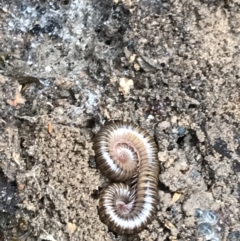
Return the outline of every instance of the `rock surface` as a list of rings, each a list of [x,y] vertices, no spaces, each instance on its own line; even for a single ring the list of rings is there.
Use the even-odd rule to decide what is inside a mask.
[[[239,208],[240,142],[239,120],[240,116],[239,94],[240,72],[240,5],[238,0],[215,1],[209,0],[194,1],[126,0],[62,0],[58,1],[34,0],[1,0],[0,7],[0,166],[0,205],[2,209],[0,223],[0,240],[16,237],[23,240],[55,240],[59,241],[100,240],[158,241],[171,240],[205,240],[199,235],[194,213],[196,209],[210,209],[219,215],[220,234],[221,240],[238,240],[240,230],[239,221],[240,212]],[[154,136],[159,148],[158,154],[161,167],[159,190],[160,201],[155,220],[142,233],[129,237],[113,234],[99,219],[97,211],[99,191],[109,182],[96,168],[91,140],[103,124],[115,120],[128,121],[138,124]],[[13,198],[13,202],[7,202],[7,197]]]

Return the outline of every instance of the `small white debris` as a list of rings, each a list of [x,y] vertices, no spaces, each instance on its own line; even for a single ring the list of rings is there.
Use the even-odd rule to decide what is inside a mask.
[[[47,73],[51,72],[52,68],[50,66],[46,66],[45,69],[45,70]]]
[[[124,78],[120,78],[119,87],[119,91],[120,91],[125,95],[127,95],[132,87],[133,87],[134,83],[133,85],[133,81],[134,80],[130,79],[123,77]]]

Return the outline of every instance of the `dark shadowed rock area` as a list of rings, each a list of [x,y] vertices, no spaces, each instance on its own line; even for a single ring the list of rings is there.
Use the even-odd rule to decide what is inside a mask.
[[[0,0],[0,231],[0,241],[35,241],[97,241],[163,241],[222,240],[235,241],[240,240],[240,126],[240,4],[238,0],[178,0],[37,0]],[[97,210],[99,192],[109,181],[97,170],[92,147],[92,138],[104,124],[116,120],[132,122],[147,130],[155,139],[158,145],[158,155],[161,166],[159,178],[159,205],[154,221],[140,233],[129,237],[114,234],[100,221]],[[203,226],[199,220],[202,213],[216,215],[218,223]]]

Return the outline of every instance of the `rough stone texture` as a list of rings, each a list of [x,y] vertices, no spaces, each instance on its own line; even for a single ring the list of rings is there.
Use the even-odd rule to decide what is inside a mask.
[[[221,239],[233,241],[239,239],[239,207],[240,139],[239,122],[240,116],[239,93],[240,63],[240,4],[238,0],[215,1],[204,0],[198,1],[120,0],[85,0],[37,1],[33,0],[15,1],[1,0],[0,7],[0,164],[2,170],[0,191],[6,190],[10,183],[3,179],[3,173],[16,184],[18,196],[13,203],[18,202],[18,207],[1,214],[0,233],[3,238],[18,237],[27,240],[88,240],[159,240],[205,240],[198,235],[194,214],[195,208],[210,209],[218,213],[222,227],[220,231]],[[92,147],[92,138],[104,123],[115,120],[129,121],[140,125],[154,136],[159,148],[158,158],[161,163],[159,190],[160,201],[155,220],[142,233],[129,237],[116,235],[100,222],[97,211],[99,190],[109,181],[96,169]],[[6,230],[6,223],[10,219],[13,225]],[[10,190],[8,194],[12,197],[14,188]]]

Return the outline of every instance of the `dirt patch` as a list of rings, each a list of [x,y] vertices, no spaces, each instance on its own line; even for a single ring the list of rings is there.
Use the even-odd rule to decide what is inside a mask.
[[[239,175],[240,171],[239,94],[240,59],[239,14],[240,7],[237,1],[118,1],[11,1],[3,0],[0,4],[1,16],[0,75],[0,162],[3,173],[0,173],[0,191],[5,190],[13,199],[12,204],[0,197],[0,205],[5,210],[0,222],[0,231],[4,238],[17,237],[21,240],[189,240],[204,240],[196,215],[196,209],[210,210],[218,216],[218,223],[211,226],[219,240],[239,240]],[[92,147],[92,139],[103,124],[114,120],[128,121],[138,124],[154,136],[159,148],[158,158],[161,163],[161,172],[159,176],[159,205],[155,220],[142,233],[129,237],[114,234],[100,222],[97,211],[98,194],[109,181],[96,169]],[[5,227],[9,219],[12,225]]]

